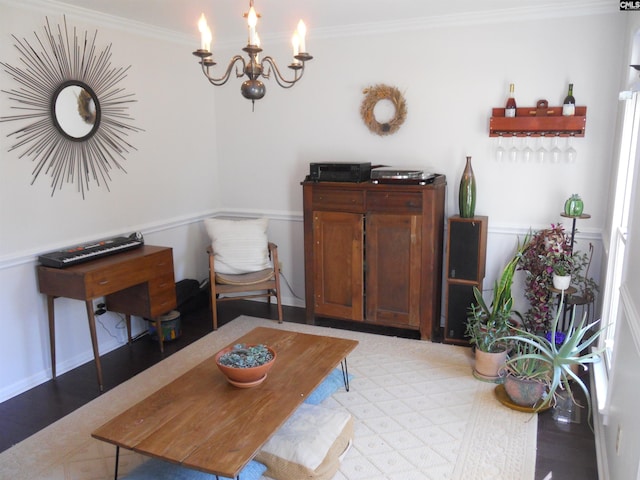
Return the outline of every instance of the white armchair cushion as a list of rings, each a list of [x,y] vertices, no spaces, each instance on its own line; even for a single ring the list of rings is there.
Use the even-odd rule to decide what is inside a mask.
[[[268,240],[267,236],[268,218],[241,220],[236,220],[212,218],[204,220],[206,230],[209,236],[214,254],[215,272],[230,274],[242,274],[266,269],[271,267],[268,254]]]

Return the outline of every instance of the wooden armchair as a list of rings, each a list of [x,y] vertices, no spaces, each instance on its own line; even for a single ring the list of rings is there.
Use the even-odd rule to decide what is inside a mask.
[[[213,320],[213,330],[217,330],[217,302],[252,298],[267,297],[269,305],[272,297],[276,297],[279,323],[283,321],[282,307],[280,293],[280,277],[277,247],[273,242],[268,242],[269,257],[272,267],[255,272],[239,274],[216,273],[213,247],[209,246],[207,250],[209,257],[209,267],[211,298],[211,305]],[[231,293],[231,296],[218,296]]]

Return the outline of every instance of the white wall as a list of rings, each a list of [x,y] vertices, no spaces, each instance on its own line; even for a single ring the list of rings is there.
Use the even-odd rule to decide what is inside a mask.
[[[178,37],[150,30],[138,33],[93,23],[70,12],[31,10],[0,2],[0,60],[11,65],[21,65],[11,34],[35,44],[34,30],[42,37],[45,15],[56,29],[66,12],[68,26],[93,35],[96,30],[98,51],[112,43],[112,66],[118,67],[132,66],[121,85],[138,100],[128,108],[134,124],[145,131],[129,135],[127,139],[135,148],[123,162],[127,173],[113,170],[110,191],[92,185],[84,200],[73,185],[66,185],[52,196],[48,177],[41,177],[31,186],[33,162],[7,150],[16,142],[6,135],[26,124],[19,122],[0,123],[0,328],[0,400],[46,380],[50,373],[47,318],[44,298],[38,292],[35,270],[37,254],[70,245],[139,230],[146,234],[146,242],[174,247],[177,278],[204,278],[206,271],[203,238],[198,223],[199,219],[216,211],[218,205],[215,109],[215,91],[204,83],[188,44]],[[59,298],[56,302],[59,373],[93,358],[83,303]],[[117,315],[110,313],[99,318],[105,327],[98,326],[100,349],[104,352],[122,344],[122,322]],[[0,116],[11,115],[9,97],[3,93],[0,97]],[[6,90],[18,87],[3,70],[0,75],[1,89]],[[199,263],[194,251],[203,253]]]
[[[484,286],[489,289],[516,244],[518,235],[562,221],[560,214],[565,199],[572,193],[581,193],[591,219],[578,222],[578,248],[586,251],[590,242],[595,245],[595,256],[590,272],[599,281],[602,227],[606,221],[619,77],[610,73],[622,71],[620,52],[624,43],[622,32],[625,18],[615,14],[571,19],[516,20],[505,23],[460,25],[403,32],[372,32],[368,36],[319,38],[309,38],[309,49],[314,56],[301,83],[286,91],[267,81],[267,93],[251,114],[251,104],[240,96],[237,85],[226,85],[229,94],[218,96],[217,120],[221,183],[221,204],[226,208],[251,209],[251,204],[274,210],[302,210],[301,181],[308,172],[309,161],[362,161],[400,166],[415,166],[445,174],[448,180],[446,215],[457,214],[458,185],[466,154],[471,155],[478,184],[477,214],[489,215],[488,268]],[[515,82],[519,106],[531,106],[543,97],[555,106],[563,100],[568,82],[575,82],[578,104],[588,106],[586,136],[573,141],[578,153],[577,164],[498,163],[492,159],[497,140],[487,136],[491,108],[502,105],[510,82]],[[405,124],[393,136],[381,137],[371,134],[360,118],[359,111],[365,86],[384,82],[398,87],[405,95],[409,112]],[[287,45],[274,44],[263,47],[278,59],[287,60]],[[235,51],[218,52],[218,59],[230,58]],[[523,298],[516,305],[526,311]],[[292,225],[299,233],[303,225]]]
[[[581,238],[599,243],[604,222],[613,134],[620,63],[617,51],[623,43],[624,19],[615,13],[526,21],[516,13],[501,23],[455,24],[394,33],[372,31],[359,36],[309,36],[308,45],[314,57],[301,83],[288,91],[267,80],[267,96],[254,107],[239,94],[240,81],[232,78],[225,87],[212,87],[204,80],[190,51],[196,47],[177,38],[95,25],[74,17],[81,28],[98,29],[99,40],[113,42],[114,62],[133,66],[125,85],[139,100],[131,108],[136,124],[146,131],[131,138],[138,150],[127,156],[127,174],[115,173],[110,192],[92,191],[85,200],[68,188],[51,197],[47,181],[29,187],[31,164],[8,151],[10,124],[0,124],[0,326],[0,400],[46,380],[50,370],[45,302],[35,284],[35,256],[46,250],[135,230],[142,230],[148,243],[173,246],[177,279],[206,276],[205,239],[200,219],[214,213],[270,216],[270,235],[280,246],[280,258],[295,293],[287,292],[286,303],[299,305],[304,289],[300,183],[312,161],[368,161],[400,166],[419,166],[448,176],[446,215],[457,214],[457,186],[466,154],[472,155],[478,186],[477,213],[490,216],[489,261],[485,285],[490,286],[519,234],[559,221],[563,202],[572,193],[581,193],[592,219],[580,225]],[[518,104],[529,107],[542,97],[557,105],[571,80],[579,104],[588,106],[586,137],[574,141],[579,157],[577,165],[498,164],[492,160],[495,141],[487,136],[491,108],[503,105],[509,82],[515,82]],[[409,107],[406,122],[395,135],[379,138],[368,131],[358,115],[364,87],[378,83],[390,83],[404,92]],[[56,307],[59,333],[59,373],[92,359],[83,303],[59,298]],[[11,32],[24,37],[42,25],[45,14],[0,4],[0,32],[6,39]],[[118,317],[107,313],[99,330],[100,349],[104,352],[122,343]],[[288,60],[289,46],[263,38],[264,48],[284,65]],[[16,53],[8,40],[0,43],[0,60],[15,64]],[[237,50],[216,53],[221,64]],[[4,95],[0,97],[0,112],[7,112],[8,104]],[[7,82],[6,75],[0,75],[3,90]]]
[[[520,20],[496,24],[472,24],[394,33],[382,33],[359,37],[315,39],[310,32],[309,49],[314,56],[302,81],[288,92],[267,81],[267,93],[250,114],[250,103],[237,93],[238,85],[228,84],[218,99],[217,115],[221,184],[222,205],[250,207],[258,200],[272,210],[302,210],[300,184],[311,161],[369,161],[400,166],[415,165],[444,174],[448,177],[447,213],[456,214],[458,186],[466,155],[471,155],[478,184],[477,213],[489,215],[492,226],[544,226],[557,220],[564,201],[571,193],[581,193],[592,219],[580,226],[582,231],[600,231],[604,221],[608,183],[615,113],[619,77],[610,73],[620,71],[620,56],[614,54],[624,42],[620,31],[622,19],[616,14],[571,19]],[[496,140],[488,138],[488,124],[492,107],[503,106],[509,82],[515,82],[518,105],[530,106],[543,97],[556,106],[565,96],[568,82],[574,82],[578,104],[588,106],[586,137],[574,140],[579,159],[576,165],[501,164],[492,160]],[[379,137],[371,134],[358,116],[364,87],[378,83],[392,84],[405,93],[408,109],[406,122],[393,136]],[[216,57],[230,58],[231,51]],[[247,171],[260,172],[249,178]],[[275,58],[288,59],[285,52]]]

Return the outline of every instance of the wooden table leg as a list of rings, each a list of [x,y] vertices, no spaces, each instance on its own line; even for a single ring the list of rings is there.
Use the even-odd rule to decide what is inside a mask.
[[[158,335],[161,353],[165,352],[164,351],[163,344],[163,334],[161,318],[160,316],[159,316],[155,318],[155,321],[156,331]]]
[[[104,391],[103,385],[102,372],[101,364],[99,354],[96,330],[94,313],[92,300],[87,300],[86,303],[87,314],[89,325],[94,356],[97,372],[99,386],[100,392]]]
[[[49,326],[50,348],[51,362],[52,374],[52,378],[56,379],[56,362],[55,339],[55,323],[54,302],[55,296],[47,295],[47,300],[48,316]]]

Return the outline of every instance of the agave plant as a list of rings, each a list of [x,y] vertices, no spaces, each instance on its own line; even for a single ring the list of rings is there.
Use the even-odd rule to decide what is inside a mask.
[[[505,340],[516,342],[516,344],[527,344],[529,348],[534,348],[533,352],[523,354],[510,360],[510,362],[522,362],[526,360],[536,360],[546,365],[548,370],[548,395],[541,404],[537,406],[536,410],[540,410],[552,404],[559,388],[567,391],[573,402],[578,404],[572,392],[570,379],[583,390],[588,406],[588,415],[591,416],[591,404],[590,397],[587,387],[576,373],[570,368],[574,365],[586,365],[600,361],[600,355],[604,349],[592,351],[590,348],[606,328],[606,326],[594,332],[593,328],[600,320],[586,324],[586,313],[582,318],[579,323],[575,325],[575,310],[571,315],[571,321],[563,342],[557,341],[563,333],[558,331],[559,320],[564,311],[564,294],[563,292],[553,323],[549,339],[518,328],[514,328],[517,334],[505,337]]]
[[[537,381],[544,384],[548,384],[550,369],[549,364],[537,358],[533,358],[528,355],[538,353],[537,347],[525,342],[514,342],[513,350],[511,350],[509,359],[505,362],[505,369],[509,374],[521,379]]]

